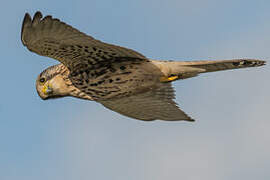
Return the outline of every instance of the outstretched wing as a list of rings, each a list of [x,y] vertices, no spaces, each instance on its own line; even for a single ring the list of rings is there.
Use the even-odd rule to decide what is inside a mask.
[[[130,96],[112,100],[100,101],[99,102],[108,108],[119,113],[136,119],[148,121],[160,119],[158,120],[176,121],[178,120],[195,121],[182,111],[173,100],[175,97],[173,88],[170,83],[163,83],[159,88],[151,90],[147,92]]]
[[[123,61],[127,58],[146,59],[144,56],[130,49],[101,42],[97,40],[92,37],[85,34],[67,24],[49,16],[42,18],[42,14],[40,12],[36,12],[32,20],[30,16],[27,12],[25,15],[22,26],[21,37],[22,43],[31,51],[43,56],[47,56],[55,59],[59,61],[69,68],[72,71],[76,71],[90,69],[99,64],[106,64],[119,61]]]

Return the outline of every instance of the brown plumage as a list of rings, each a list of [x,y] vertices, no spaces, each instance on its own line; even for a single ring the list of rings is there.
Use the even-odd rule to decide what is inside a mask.
[[[38,77],[36,83],[36,88],[39,95],[42,99],[47,99],[68,96],[72,96],[84,99],[97,101],[112,110],[130,117],[142,120],[181,120],[194,121],[181,110],[173,100],[175,97],[171,82],[180,79],[184,79],[194,77],[201,73],[225,70],[260,66],[264,65],[265,61],[250,59],[242,59],[211,61],[198,61],[184,62],[152,60],[133,50],[101,42],[50,16],[43,18],[41,13],[37,12],[32,19],[28,13],[25,15],[22,26],[21,37],[22,43],[31,51],[43,56],[47,56],[58,60],[61,64],[50,67],[42,72]]]

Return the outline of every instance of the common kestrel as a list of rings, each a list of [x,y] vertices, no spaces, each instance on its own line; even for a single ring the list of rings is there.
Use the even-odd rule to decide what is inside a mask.
[[[95,39],[89,36],[51,16],[47,16],[43,18],[41,12],[36,12],[33,18],[26,12],[22,26],[21,37],[22,43],[31,51],[43,56],[47,56],[58,60],[61,64],[49,67],[40,74],[36,81],[36,88],[39,95],[43,100],[48,99],[69,96],[96,101],[108,108],[119,113],[136,119],[149,121],[158,119],[171,121],[178,120],[195,121],[182,111],[174,101],[175,96],[171,82],[176,80],[190,78],[202,73],[241,68],[260,66],[264,65],[265,61],[250,59],[241,59],[210,61],[192,61],[188,62],[166,61],[148,59],[143,55],[131,49],[105,43]]]

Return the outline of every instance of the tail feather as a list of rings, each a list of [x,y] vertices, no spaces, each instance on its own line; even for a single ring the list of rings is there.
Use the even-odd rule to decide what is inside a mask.
[[[197,61],[187,62],[183,62],[184,64],[182,65],[186,66],[198,68],[206,70],[204,71],[206,72],[211,72],[218,71],[235,69],[251,67],[256,67],[265,65],[266,62],[261,60],[253,59],[235,59],[231,60],[226,60],[208,61]]]
[[[254,59],[235,59],[231,60],[225,60],[203,61],[171,61],[162,61],[152,60],[152,63],[156,65],[162,72],[164,74],[165,80],[167,76],[168,77],[174,77],[171,79],[175,80],[180,79],[184,79],[196,76],[200,73],[212,72],[219,71],[227,70],[244,68],[251,67],[256,67],[265,65],[266,63],[265,61]],[[166,79],[170,82],[170,78]]]

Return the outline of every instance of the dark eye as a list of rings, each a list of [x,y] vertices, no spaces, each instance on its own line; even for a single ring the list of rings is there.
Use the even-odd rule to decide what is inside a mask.
[[[40,82],[43,83],[45,82],[45,78],[43,76],[41,79],[40,77]]]

